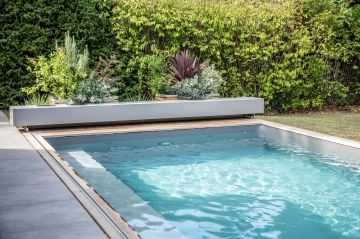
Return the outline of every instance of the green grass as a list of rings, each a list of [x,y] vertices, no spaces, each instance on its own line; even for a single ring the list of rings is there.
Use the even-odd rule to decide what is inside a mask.
[[[257,118],[275,122],[278,123],[296,127],[314,131],[351,140],[360,141],[360,112],[325,112],[323,113],[301,114],[288,115],[266,116],[258,116]]]

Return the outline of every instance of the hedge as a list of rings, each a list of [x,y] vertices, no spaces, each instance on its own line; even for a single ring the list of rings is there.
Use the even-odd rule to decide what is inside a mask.
[[[266,109],[284,111],[318,108],[327,105],[360,104],[360,6],[358,1],[348,0],[259,0],[115,0],[77,0],[73,1],[57,0],[2,0],[0,6],[0,108],[24,102],[24,96],[19,89],[25,86],[31,86],[34,82],[34,76],[27,70],[30,58],[42,55],[48,55],[54,48],[55,40],[61,41],[68,30],[82,46],[87,44],[94,63],[99,53],[116,54],[120,60],[120,72],[119,93],[131,95],[136,93],[140,99],[142,94],[149,94],[148,77],[143,77],[152,65],[184,49],[189,49],[203,60],[208,59],[218,68],[226,81],[220,93],[225,96],[243,96],[252,95],[266,98]],[[137,69],[136,65],[143,65],[147,63],[146,67]]]
[[[266,108],[284,111],[317,108],[330,104],[343,105],[357,97],[349,98],[356,93],[356,71],[352,64],[359,53],[358,48],[352,56],[349,51],[355,49],[345,43],[347,39],[337,39],[341,37],[351,37],[343,29],[352,17],[348,4],[338,5],[329,0],[323,2],[286,0],[282,1],[249,1],[235,0],[231,1],[193,0],[120,0],[114,9],[113,30],[116,35],[118,46],[129,55],[134,56],[153,54],[172,55],[184,49],[189,49],[203,59],[211,59],[227,81],[222,91],[222,95],[233,96],[253,95],[266,98]],[[354,24],[349,27],[360,28]],[[350,68],[353,72],[347,72]]]
[[[99,52],[112,53],[115,46],[115,41],[114,37],[111,33],[110,16],[110,12],[112,5],[112,1],[106,0],[77,0],[73,1],[59,0],[54,0],[50,1],[44,0],[2,0],[0,3],[0,99],[0,108],[13,104],[21,103],[24,99],[24,94],[20,91],[21,87],[30,86],[34,81],[34,77],[28,73],[29,58],[48,54],[54,49],[57,38],[60,45],[67,31],[76,38],[81,45],[87,44],[95,61]]]

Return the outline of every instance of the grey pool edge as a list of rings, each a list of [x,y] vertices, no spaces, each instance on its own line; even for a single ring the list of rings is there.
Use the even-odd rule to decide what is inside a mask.
[[[85,179],[80,176],[70,164],[63,160],[61,156],[56,151],[45,139],[43,136],[39,135],[34,136],[30,133],[24,133],[28,139],[41,153],[44,159],[52,164],[55,164],[62,169],[54,170],[57,175],[61,178],[64,183],[80,202],[84,206],[106,233],[121,236],[119,237],[110,237],[113,238],[139,238],[139,236],[115,210],[91,187]],[[360,149],[360,142],[353,141],[332,136],[315,132],[294,127],[271,122],[263,120],[254,119],[243,124],[235,124],[232,126],[249,125],[262,125],[309,137],[359,149]],[[179,128],[159,129],[147,130],[142,132],[170,130],[179,130]],[[184,129],[201,128],[209,128],[209,126],[203,127],[193,127]],[[217,125],[213,127],[225,127],[230,125]],[[74,180],[77,184],[77,188],[73,186]],[[120,132],[124,134],[129,132]],[[68,173],[60,172],[62,171],[66,171]],[[86,197],[83,196],[85,192]]]
[[[11,126],[8,119],[2,111],[0,111],[0,186],[1,190],[0,197],[0,238],[18,238],[27,239],[31,238],[44,239],[61,237],[71,239],[91,239],[108,238],[108,237],[58,177],[23,135],[16,128]]]
[[[259,123],[270,127],[279,129],[290,132],[306,136],[313,138],[330,142],[354,148],[360,149],[360,142],[346,139],[329,135],[312,131],[299,128],[282,124],[272,122],[264,120],[256,119]]]

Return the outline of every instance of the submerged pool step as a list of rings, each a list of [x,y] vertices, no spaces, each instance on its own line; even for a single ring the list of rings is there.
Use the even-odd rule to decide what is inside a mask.
[[[92,178],[89,181],[106,200],[125,218],[129,225],[137,231],[144,238],[150,239],[163,238],[169,238],[186,239],[186,237],[173,225],[169,222],[161,215],[154,210],[148,203],[143,200],[131,189],[122,182],[116,178],[113,174],[108,171],[89,154],[84,151],[69,151],[63,155],[66,160],[76,165],[76,167],[83,176],[87,178]],[[112,197],[109,197],[110,193]]]
[[[69,155],[75,159],[80,164],[85,168],[96,169],[101,169],[105,170],[102,165],[92,158],[91,155],[90,155],[85,152],[81,150],[77,151],[73,151],[69,152]]]

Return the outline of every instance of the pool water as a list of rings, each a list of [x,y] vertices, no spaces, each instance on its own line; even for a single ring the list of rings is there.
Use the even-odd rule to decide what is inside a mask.
[[[360,238],[360,171],[357,162],[359,154],[357,149],[344,147],[343,151],[348,153],[327,153],[335,147],[329,143],[303,136],[297,140],[297,134],[281,132],[264,126],[240,126],[215,129],[179,130],[175,131],[117,134],[112,135],[53,138],[47,139],[58,151],[140,234],[144,238],[268,238],[303,239]]]

